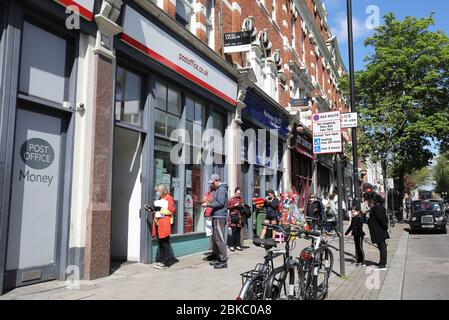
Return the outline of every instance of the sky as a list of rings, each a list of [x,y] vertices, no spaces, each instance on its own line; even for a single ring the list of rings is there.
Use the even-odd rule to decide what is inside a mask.
[[[401,20],[408,16],[414,16],[419,18],[429,16],[431,12],[435,12],[435,26],[431,28],[434,30],[442,30],[449,35],[449,20],[447,16],[449,13],[449,0],[352,0],[353,10],[354,53],[355,70],[364,70],[364,57],[372,51],[368,48],[364,48],[364,39],[372,35],[374,31],[369,28],[371,24],[376,22],[372,13],[378,11],[380,18],[380,24],[384,23],[382,17],[389,12],[393,12],[397,18]],[[346,14],[347,10],[346,4],[347,0],[321,0],[325,5],[328,12],[328,23],[331,29],[332,34],[337,36],[343,60],[347,69],[349,69],[348,55],[347,26]]]
[[[363,40],[372,35],[374,31],[371,26],[377,23],[383,24],[383,16],[390,12],[394,13],[397,19],[401,20],[408,16],[412,16],[420,18],[427,17],[434,11],[435,26],[431,27],[431,30],[441,30],[449,35],[449,20],[447,16],[449,13],[449,0],[352,0],[353,20],[354,48],[354,62],[356,71],[364,69],[364,58],[372,53],[372,48],[366,48]],[[347,0],[321,0],[325,5],[328,12],[328,23],[332,33],[338,40],[342,58],[348,71],[349,71],[347,26]],[[436,156],[438,153],[438,148],[433,142],[430,148]]]

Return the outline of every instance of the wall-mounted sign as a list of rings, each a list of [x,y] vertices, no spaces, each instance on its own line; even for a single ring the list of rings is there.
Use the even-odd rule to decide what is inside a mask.
[[[339,111],[335,112],[330,112],[324,113],[314,114],[312,118],[313,136],[313,150],[314,154],[321,154],[340,153],[343,151],[342,146],[341,121],[341,115]]]
[[[246,96],[245,101],[246,107],[242,111],[242,116],[252,120],[256,120],[266,129],[273,129],[277,130],[280,137],[286,138],[288,134],[288,116],[282,117],[280,113],[278,113],[270,108],[260,100],[253,95],[248,92]]]
[[[95,0],[54,0],[57,2],[66,7],[76,7],[80,15],[81,16],[86,19],[90,21],[94,20],[93,19],[93,15],[94,5]]]
[[[291,101],[291,106],[294,107],[301,107],[308,106],[309,100],[309,98],[295,99],[292,98]]]
[[[358,125],[358,113],[354,112],[355,113],[341,113],[341,127],[344,128],[356,128]]]
[[[225,33],[224,38],[224,53],[230,53],[243,52],[250,51],[251,49],[251,32],[247,31],[241,31],[243,32]]]
[[[160,27],[129,6],[126,6],[124,15],[123,32],[121,35],[121,40],[161,64],[174,71],[203,88],[209,91],[221,99],[235,106],[237,102],[236,103],[238,83],[222,72],[207,60],[192,50],[185,44],[179,41]]]

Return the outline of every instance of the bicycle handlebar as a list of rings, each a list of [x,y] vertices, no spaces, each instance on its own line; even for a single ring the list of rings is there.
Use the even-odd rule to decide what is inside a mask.
[[[276,225],[263,223],[262,226],[266,226],[266,227],[274,229],[276,231],[282,232],[285,236],[291,235],[291,228],[290,224],[287,228],[285,228],[279,225]],[[300,230],[299,228],[298,233],[301,233],[307,236],[320,237],[321,235],[321,233],[314,231],[309,231],[301,229]],[[299,226],[294,226],[297,227]]]

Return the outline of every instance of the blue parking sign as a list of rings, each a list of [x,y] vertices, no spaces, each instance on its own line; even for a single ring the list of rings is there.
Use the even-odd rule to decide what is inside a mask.
[[[314,138],[314,145],[319,146],[321,145],[321,139],[320,138],[316,138],[315,140]]]

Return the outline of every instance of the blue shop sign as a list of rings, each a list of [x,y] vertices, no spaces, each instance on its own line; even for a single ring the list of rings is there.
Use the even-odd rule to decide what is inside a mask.
[[[247,94],[245,101],[246,107],[242,111],[242,116],[252,119],[254,119],[261,124],[267,129],[274,129],[278,130],[279,136],[285,139],[288,135],[288,127],[289,123],[288,118],[280,117],[279,112],[267,107],[269,106],[250,94]]]

